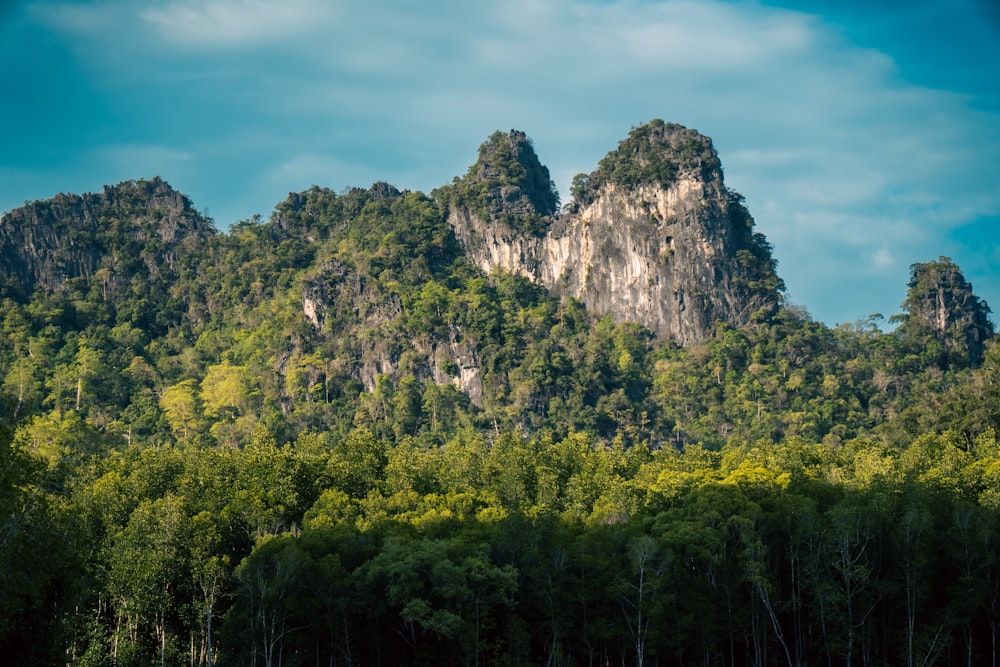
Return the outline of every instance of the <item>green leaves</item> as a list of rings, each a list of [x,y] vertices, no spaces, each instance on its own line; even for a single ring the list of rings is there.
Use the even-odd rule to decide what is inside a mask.
[[[210,366],[201,384],[200,397],[202,401],[206,415],[210,417],[233,419],[247,409],[250,392],[243,378],[246,369],[232,365],[227,361],[218,365]]]
[[[523,132],[512,130],[506,134],[496,131],[480,147],[477,161],[462,179],[456,178],[453,184],[435,190],[432,194],[446,208],[453,206],[463,208],[487,221],[504,224],[510,229],[534,235],[543,235],[559,208],[559,195],[546,167],[539,162],[530,141]]]
[[[181,439],[186,439],[195,433],[203,423],[203,413],[200,399],[197,389],[197,382],[193,379],[187,379],[164,390],[160,400],[160,406],[169,422],[174,435]]]
[[[121,660],[181,660],[177,646],[217,661],[276,660],[278,655],[360,662],[491,662],[520,656],[540,663],[556,655],[582,663],[594,651],[616,662],[648,658],[730,660],[734,649],[782,655],[792,664],[817,662],[826,652],[858,659],[876,637],[884,640],[880,654],[891,664],[969,645],[977,656],[990,646],[982,630],[997,616],[988,592],[996,583],[998,447],[992,434],[982,435],[970,451],[958,435],[923,435],[902,452],[875,441],[851,440],[835,446],[794,439],[786,443],[731,441],[716,453],[692,445],[683,451],[605,445],[587,434],[530,438],[511,432],[490,439],[465,434],[438,448],[407,439],[395,444],[361,428],[342,438],[312,436],[279,448],[269,431],[259,428],[242,449],[131,448],[97,462],[91,478],[76,472],[59,489],[43,483],[44,468],[19,446],[8,450],[0,496],[8,549],[1,586],[14,619],[36,615],[26,596],[66,583],[53,576],[58,567],[80,557],[88,574],[74,583],[79,595],[59,606],[79,645]],[[62,533],[80,552],[56,549],[53,570],[31,570],[28,544],[42,537],[35,525]]]

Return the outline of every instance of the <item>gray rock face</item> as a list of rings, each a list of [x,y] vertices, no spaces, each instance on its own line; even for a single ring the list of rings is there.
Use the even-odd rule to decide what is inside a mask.
[[[432,357],[432,376],[439,385],[450,384],[454,385],[458,391],[468,396],[472,404],[482,407],[484,397],[484,389],[482,381],[482,370],[474,341],[462,340],[457,329],[451,327],[448,342],[434,345]],[[453,375],[447,371],[453,371]]]
[[[756,312],[768,312],[777,306],[782,286],[763,235],[753,233],[753,221],[739,197],[724,186],[722,172],[710,140],[688,129],[656,121],[635,131],[589,176],[576,178],[574,200],[560,217],[534,212],[546,221],[543,234],[528,234],[511,223],[509,212],[495,212],[497,198],[475,199],[476,193],[496,191],[499,186],[474,182],[490,169],[477,164],[445,197],[455,235],[473,261],[486,273],[499,269],[530,278],[557,295],[577,298],[598,315],[611,315],[620,321],[637,321],[658,335],[687,346],[706,337],[717,320],[739,327],[748,323]],[[519,156],[535,156],[528,143],[519,145]],[[530,183],[505,186],[530,191]],[[511,132],[509,142],[524,136]],[[517,200],[522,208],[527,196]]]
[[[403,366],[419,378],[431,377],[439,385],[452,384],[476,405],[482,405],[484,393],[476,342],[463,339],[457,327],[451,326],[446,337],[434,337],[426,334],[415,339],[401,340],[392,335],[361,338],[359,347],[352,352],[358,363],[352,371],[367,391],[374,392],[379,376],[393,376]],[[369,330],[390,327],[402,314],[402,304],[398,295],[384,292],[340,260],[332,259],[325,262],[314,272],[303,280],[302,305],[303,314],[316,330],[337,338],[343,330],[361,326]]]
[[[132,181],[105,187],[102,193],[81,195],[61,194],[49,200],[34,202],[5,214],[0,220],[0,293],[15,297],[25,295],[36,289],[56,290],[64,281],[75,278],[90,278],[102,268],[107,270],[102,279],[110,291],[141,270],[153,278],[172,267],[181,245],[194,249],[215,231],[208,222],[196,212],[186,197],[158,178],[147,181]]]
[[[973,293],[971,284],[967,281],[957,265],[947,257],[940,257],[938,261],[912,264],[907,298],[902,306],[907,311],[899,330],[901,335],[919,345],[923,335],[928,334],[943,343],[948,357],[945,361],[947,365],[976,367],[982,363],[985,353],[985,344],[994,334],[993,325],[989,318],[990,307]]]

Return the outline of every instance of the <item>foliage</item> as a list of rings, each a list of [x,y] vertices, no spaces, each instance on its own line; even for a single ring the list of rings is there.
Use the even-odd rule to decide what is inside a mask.
[[[339,193],[317,187],[289,197],[268,221],[250,219],[173,256],[170,279],[118,283],[97,273],[0,303],[0,650],[17,664],[637,664],[984,663],[990,659],[1000,617],[997,543],[1000,527],[1000,345],[990,339],[976,368],[933,334],[880,330],[881,316],[831,330],[792,305],[779,308],[739,330],[720,324],[709,339],[685,349],[661,342],[637,324],[593,319],[575,299],[558,301],[524,278],[500,273],[484,277],[464,259],[436,200],[378,184]],[[738,258],[777,280],[762,236],[757,249]],[[753,227],[741,201],[729,202],[733,223]]]
[[[600,161],[597,170],[588,175],[580,174],[574,177],[571,189],[574,210],[593,201],[601,187],[612,184],[629,189],[642,185],[658,185],[666,188],[671,186],[682,171],[693,170],[708,181],[714,180],[721,172],[721,164],[710,140],[695,131],[676,124],[655,119],[647,123],[631,129],[627,138],[621,141],[617,148]]]
[[[306,437],[279,449],[263,434],[245,449],[125,449],[78,477],[63,514],[89,526],[84,534],[64,521],[48,525],[74,537],[75,551],[55,550],[53,570],[22,569],[20,552],[8,550],[5,604],[16,607],[3,636],[9,650],[39,642],[62,642],[71,663],[84,663],[100,653],[117,662],[188,664],[390,664],[695,661],[728,664],[811,664],[824,661],[936,662],[989,660],[1000,576],[996,554],[1000,515],[995,491],[1000,445],[991,431],[978,437],[971,452],[952,433],[922,436],[903,452],[873,440],[814,445],[801,438],[750,444],[734,438],[717,452],[610,446],[578,433],[559,440],[505,434],[490,445],[467,435],[428,450],[411,441],[391,444],[357,432],[358,454],[361,477],[342,473],[356,447],[318,448]],[[43,638],[23,623],[54,608],[36,609],[10,593],[14,571],[50,599],[65,627]],[[84,560],[86,574],[70,599],[51,576],[74,558]]]
[[[477,161],[462,179],[456,178],[452,184],[434,191],[434,196],[446,207],[453,205],[466,209],[486,220],[502,223],[511,229],[528,234],[543,235],[559,208],[559,195],[546,167],[540,163],[529,140],[523,132],[512,130],[507,134],[496,131],[480,147]]]

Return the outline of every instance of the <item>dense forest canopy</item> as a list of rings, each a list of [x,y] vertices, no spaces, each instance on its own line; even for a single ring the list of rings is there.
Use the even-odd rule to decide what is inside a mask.
[[[608,664],[997,664],[1000,629],[1000,354],[987,307],[948,258],[914,265],[907,299],[889,331],[880,316],[834,328],[812,320],[804,309],[787,303],[739,329],[721,323],[699,344],[681,348],[632,323],[595,317],[574,298],[558,300],[525,278],[498,272],[485,276],[466,259],[447,222],[448,200],[380,184],[337,192],[317,187],[289,196],[267,221],[251,218],[222,233],[156,178],[122,184],[97,195],[32,204],[16,242],[31,249],[72,238],[61,255],[39,253],[45,267],[5,260],[0,315],[0,651],[11,664],[133,665]],[[594,174],[616,181],[669,178],[670,165],[641,159],[634,174],[610,156]],[[525,234],[557,213],[547,171],[522,196],[535,210]],[[495,134],[483,148],[523,181],[514,135]],[[714,152],[693,139],[686,149],[708,169],[717,169]],[[655,123],[619,146],[639,155]]]

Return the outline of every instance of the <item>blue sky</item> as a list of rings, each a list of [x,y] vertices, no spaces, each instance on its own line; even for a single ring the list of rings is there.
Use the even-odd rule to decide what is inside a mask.
[[[636,125],[657,117],[692,127],[713,138],[725,168],[727,184],[744,195],[760,229],[771,241],[791,299],[828,325],[899,312],[911,264],[950,255],[982,296],[1000,313],[1000,13],[995,0],[926,0],[761,2],[644,0],[512,0],[476,3],[465,0],[85,0],[59,1],[0,2],[0,212],[61,192],[99,191],[104,184],[159,175],[188,195],[223,228],[254,213],[266,217],[287,194],[316,184],[337,190],[385,179],[401,188],[428,191],[463,174],[492,130],[525,130],[564,194],[575,173],[587,172]]]

